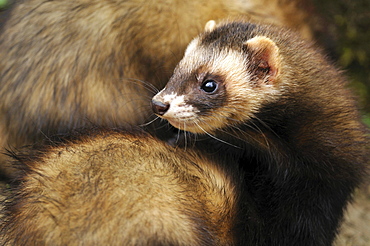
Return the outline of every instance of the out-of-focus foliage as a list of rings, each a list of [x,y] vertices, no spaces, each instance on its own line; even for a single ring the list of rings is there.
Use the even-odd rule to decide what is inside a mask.
[[[327,27],[327,34],[332,38],[335,55],[334,59],[338,61],[338,65],[344,69],[351,82],[351,86],[360,98],[360,106],[364,111],[364,121],[370,126],[370,0],[314,0],[317,12],[323,19],[325,23],[321,23]]]
[[[5,5],[6,7],[9,1],[7,0],[0,0],[0,9],[5,7]]]

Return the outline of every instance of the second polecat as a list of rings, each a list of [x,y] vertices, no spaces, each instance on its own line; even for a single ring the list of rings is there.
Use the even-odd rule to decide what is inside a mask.
[[[369,162],[369,140],[367,136],[368,131],[360,121],[360,117],[351,94],[345,87],[346,81],[342,74],[328,62],[322,54],[310,44],[299,39],[296,34],[276,27],[239,22],[224,23],[217,25],[212,21],[207,24],[205,32],[191,42],[166,87],[153,98],[152,103],[154,112],[177,128],[197,134],[211,136],[215,141],[198,141],[195,147],[218,156],[236,157],[246,174],[246,187],[256,204],[259,215],[263,222],[263,238],[259,238],[263,245],[331,245],[334,239],[345,208],[355,187],[359,184],[365,169],[365,164]]]
[[[4,207],[0,212],[0,245],[124,245],[131,246],[152,245],[200,246],[217,245],[248,245],[254,241],[245,236],[244,223],[254,230],[259,228],[259,219],[254,217],[255,213],[253,203],[246,207],[239,201],[245,201],[241,187],[243,183],[242,174],[237,166],[231,164],[228,158],[216,158],[198,151],[175,149],[141,131],[131,129],[127,131],[97,130],[71,135],[68,141],[52,142],[48,145],[34,149],[30,153],[22,152],[14,156],[18,161],[14,162],[20,173],[18,179],[19,183],[14,183],[11,195],[7,197]]]
[[[138,125],[148,122],[151,114],[150,107],[147,99],[152,97],[155,92],[148,90],[147,82],[158,88],[162,88],[180,59],[188,42],[201,31],[205,23],[211,18],[223,18],[242,15],[295,28],[308,38],[312,37],[312,28],[308,23],[310,12],[303,6],[306,1],[298,0],[237,0],[227,1],[221,0],[211,1],[201,0],[181,1],[114,0],[77,0],[73,1],[13,0],[10,8],[0,15],[6,17],[0,27],[0,153],[5,148],[13,147],[17,148],[40,140],[47,136],[66,133],[74,129],[96,125],[110,127],[128,125]],[[10,176],[12,170],[5,169],[3,155],[0,155],[0,175]]]

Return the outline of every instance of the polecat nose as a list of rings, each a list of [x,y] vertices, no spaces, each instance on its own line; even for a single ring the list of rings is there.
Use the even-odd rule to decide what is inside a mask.
[[[154,113],[161,116],[165,114],[168,110],[170,106],[170,104],[165,104],[161,102],[153,100],[152,101],[152,109]]]

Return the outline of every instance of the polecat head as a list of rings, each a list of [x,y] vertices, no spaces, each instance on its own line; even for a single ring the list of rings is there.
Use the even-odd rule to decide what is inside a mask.
[[[173,75],[164,89],[154,96],[152,103],[153,111],[159,116],[167,120],[177,128],[196,133],[211,132],[232,125],[237,125],[247,121],[266,103],[279,97],[283,88],[280,78],[281,61],[278,47],[271,39],[263,34],[263,29],[254,24],[233,22],[223,25],[217,26],[213,20],[206,24],[206,31],[191,42],[187,48],[184,56],[176,68]]]

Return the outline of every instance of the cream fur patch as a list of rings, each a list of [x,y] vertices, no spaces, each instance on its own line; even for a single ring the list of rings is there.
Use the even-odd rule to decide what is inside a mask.
[[[195,39],[194,39],[190,42],[185,51],[185,56],[186,56],[193,52],[198,47],[199,41],[197,38]]]
[[[178,96],[175,94],[169,94],[171,95],[166,95],[163,97],[165,102],[170,104],[170,106],[169,110],[165,113],[163,117],[166,118],[173,118],[181,120],[186,120],[191,119],[196,117],[197,110],[191,105],[187,104],[184,99],[185,97],[184,95]]]
[[[163,98],[163,103],[168,103],[170,104],[177,96],[177,94],[176,93],[172,93],[170,94],[164,95]]]

